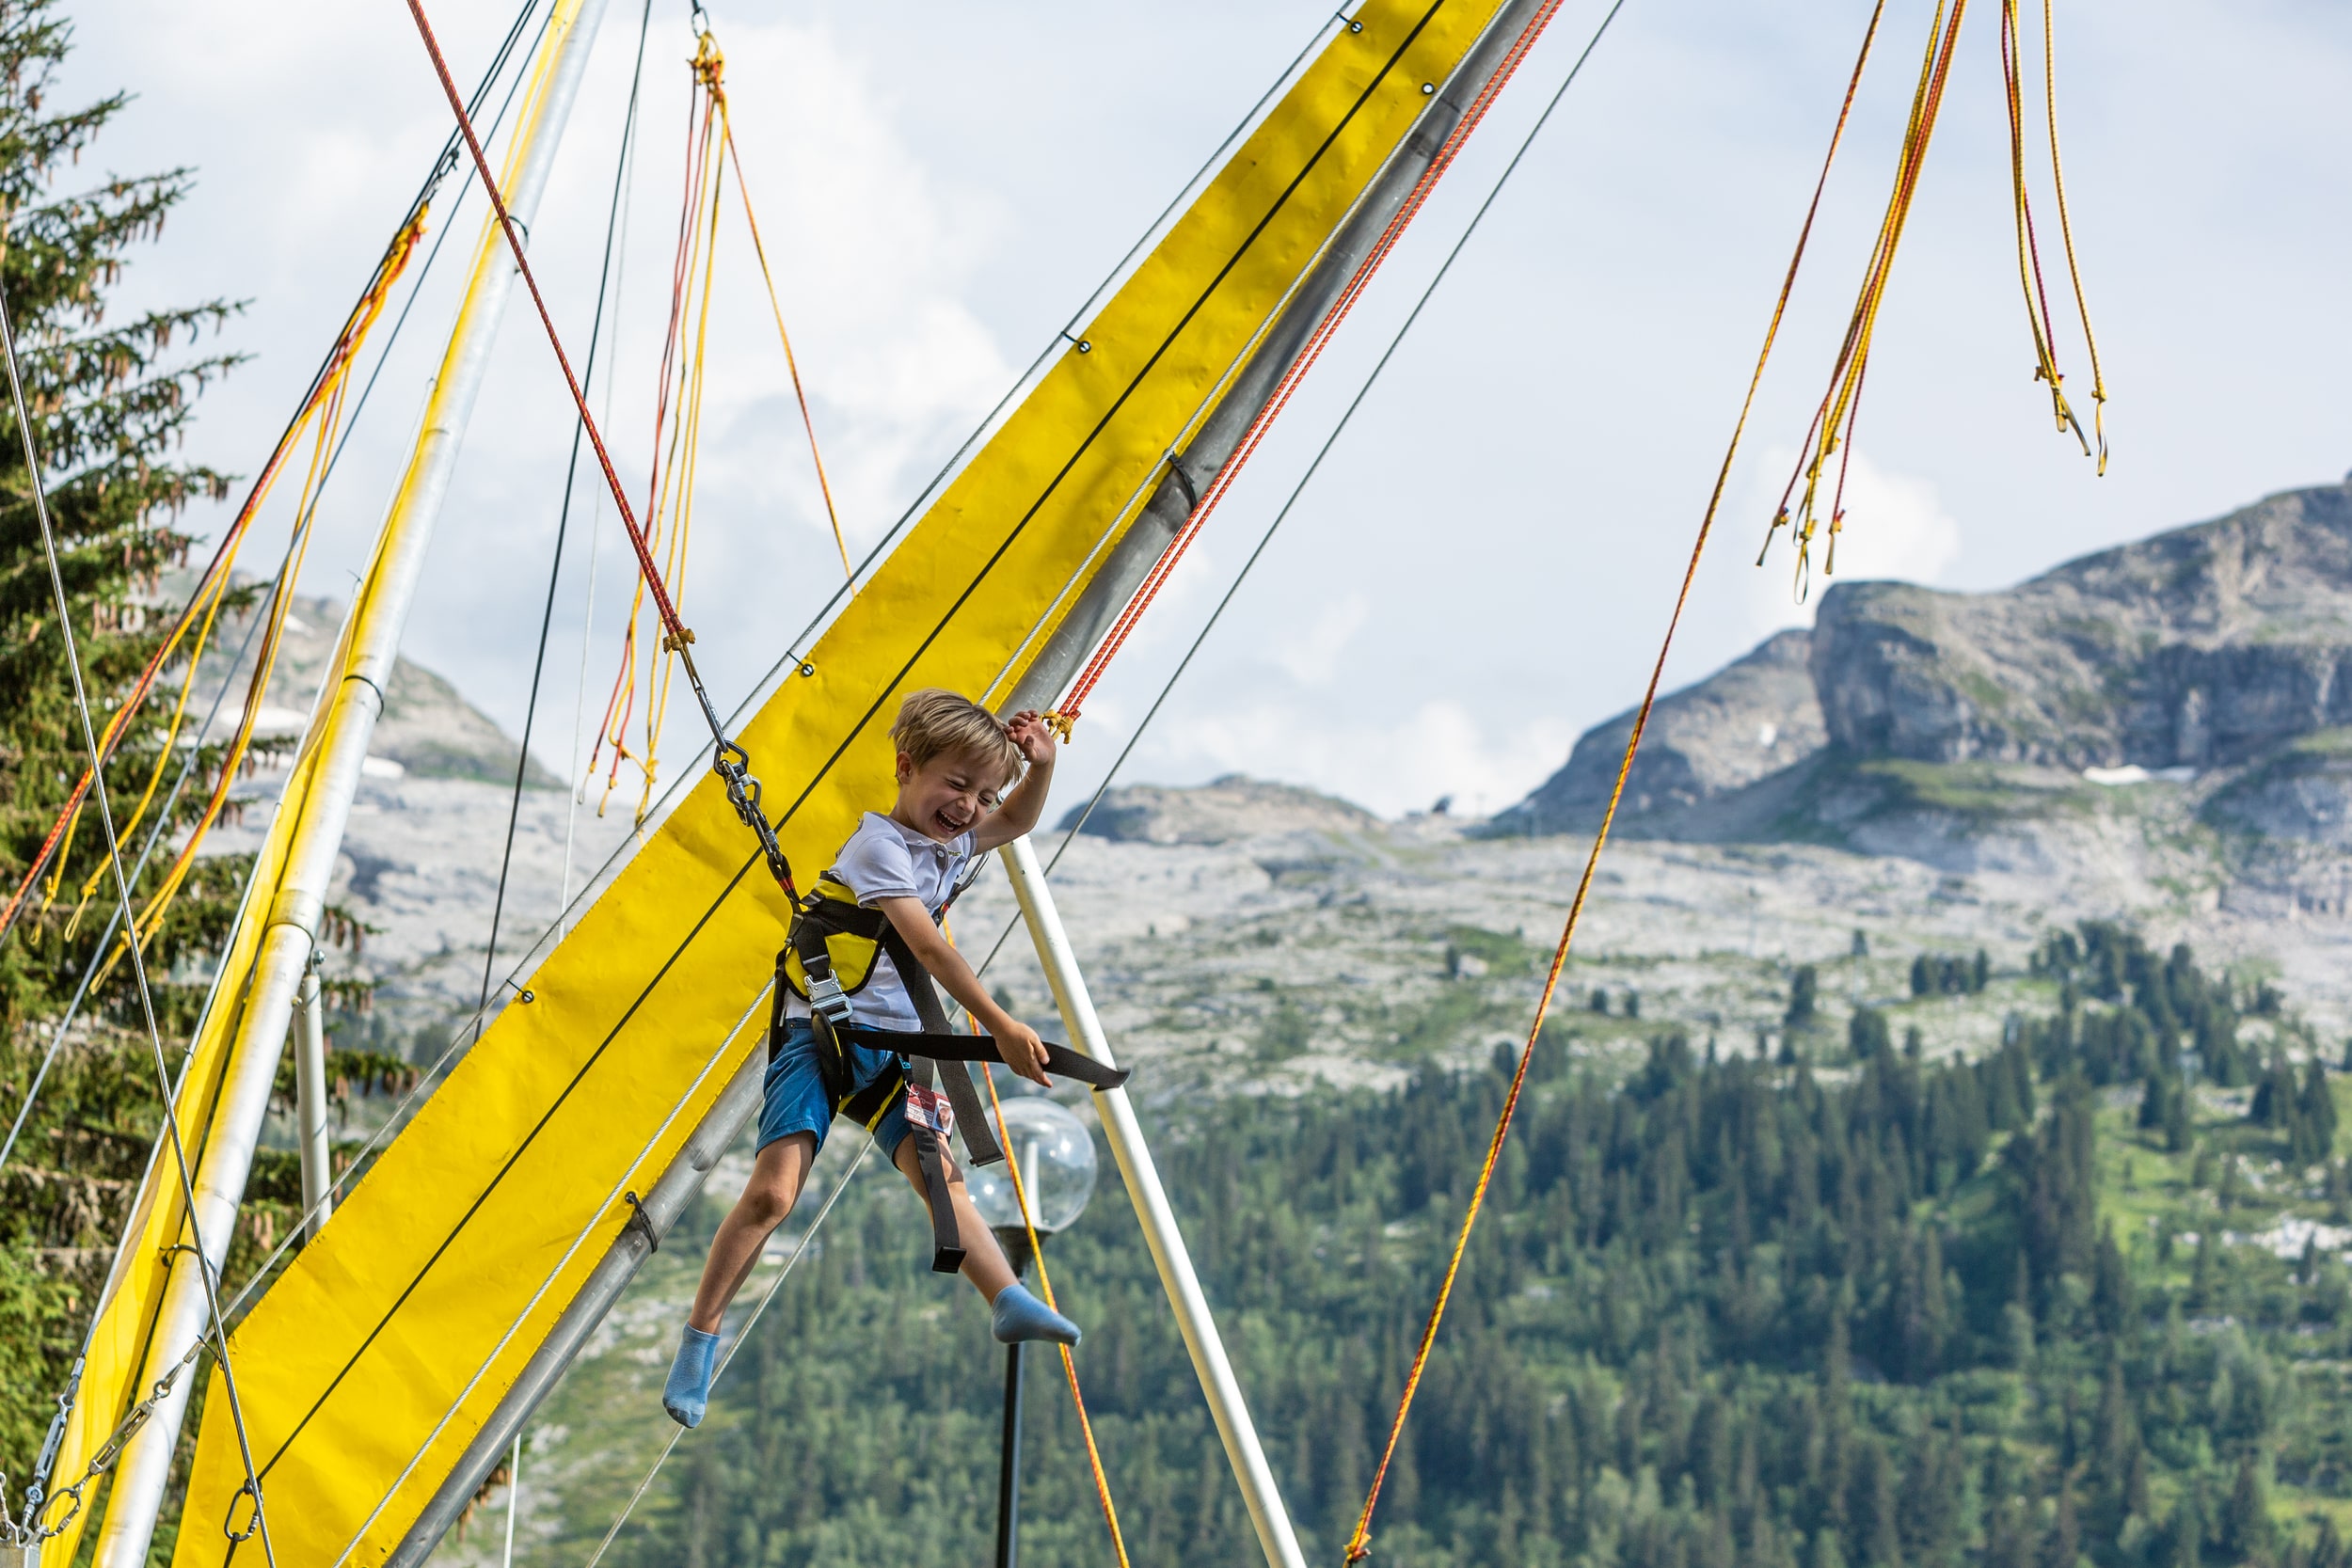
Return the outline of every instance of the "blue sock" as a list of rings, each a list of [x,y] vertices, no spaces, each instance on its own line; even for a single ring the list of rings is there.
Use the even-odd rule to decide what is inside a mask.
[[[665,1385],[663,1402],[666,1410],[682,1427],[695,1428],[705,1415],[720,1346],[719,1335],[699,1331],[690,1324],[683,1327],[680,1345]]]
[[[992,1328],[994,1338],[1005,1343],[1041,1340],[1074,1346],[1080,1342],[1081,1330],[1017,1282],[1007,1287],[996,1297],[993,1307]]]

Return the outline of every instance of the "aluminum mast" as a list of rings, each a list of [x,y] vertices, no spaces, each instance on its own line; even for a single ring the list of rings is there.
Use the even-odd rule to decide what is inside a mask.
[[[349,612],[350,653],[342,683],[315,722],[319,758],[310,793],[281,807],[300,812],[236,1033],[218,1109],[203,1147],[191,1219],[203,1267],[217,1273],[226,1256],[300,989],[317,943],[317,930],[405,620],[514,286],[516,267],[493,219],[484,233],[463,303],[434,384],[416,445],[383,527],[370,585]],[[508,206],[525,228],[537,209],[591,54],[605,0],[559,0],[548,24],[547,87],[516,134]],[[96,1568],[144,1568],[194,1379],[183,1375],[124,1449],[95,1559]],[[202,1279],[183,1262],[175,1265],[159,1312],[142,1385],[177,1363],[208,1329]]]

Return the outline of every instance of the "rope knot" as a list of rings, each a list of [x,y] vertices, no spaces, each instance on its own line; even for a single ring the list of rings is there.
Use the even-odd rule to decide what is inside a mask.
[[[1072,738],[1074,723],[1078,716],[1074,711],[1065,714],[1057,710],[1050,710],[1041,715],[1041,722],[1056,735],[1061,742],[1068,743]]]
[[[679,652],[696,641],[691,628],[681,626],[675,632],[665,631],[661,640],[661,647],[668,652]]]
[[[722,91],[724,59],[712,33],[707,30],[698,34],[697,50],[690,63],[698,83],[715,93]]]

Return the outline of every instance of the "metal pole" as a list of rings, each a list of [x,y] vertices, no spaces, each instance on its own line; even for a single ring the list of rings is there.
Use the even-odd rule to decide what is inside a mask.
[[[999,1502],[994,1561],[996,1568],[1016,1568],[1023,1408],[1023,1344],[1017,1341],[1007,1346],[1000,1456]]]
[[[1542,0],[1510,0],[1375,179],[1356,210],[1285,306],[1282,315],[1184,454],[1187,471],[1201,484],[1228,461],[1244,433],[1421,176],[1468,103],[1486,82]],[[629,1282],[647,1253],[641,1229],[632,1227],[614,1242],[532,1361],[387,1568],[421,1562],[539,1401],[544,1398]],[[1165,481],[1136,525],[1115,546],[1017,686],[1008,708],[1049,706],[1149,571],[1189,511],[1174,480]],[[1264,1485],[1271,1514],[1259,1529],[1278,1568],[1303,1568],[1295,1540],[1268,1479]],[[746,1106],[716,1105],[694,1135],[698,1143],[709,1135],[723,1148],[756,1108],[756,1092]],[[1265,1468],[1253,1434],[1247,1444],[1261,1472]],[[666,1232],[668,1216],[655,1218],[656,1230]]]
[[[513,288],[516,270],[502,235],[485,227],[465,299],[428,401],[421,433],[383,528],[370,588],[351,610],[348,662],[314,732],[318,761],[278,883],[200,1164],[191,1224],[203,1268],[217,1272],[227,1252],[302,980],[309,967],[352,804],[414,593]],[[560,0],[548,30],[552,62],[543,95],[516,132],[508,205],[521,225],[533,218],[586,67],[605,0]],[[194,1379],[182,1377],[124,1449],[95,1560],[96,1568],[144,1568]],[[183,1258],[171,1269],[141,1382],[150,1384],[183,1357],[204,1328],[205,1295],[200,1275]]]
[[[519,1430],[515,1436],[509,1463],[509,1483],[501,1568],[512,1568],[517,1514],[521,1495],[520,1470],[524,1448],[524,1435]]]
[[[1122,1176],[1270,1568],[1306,1568],[1303,1556],[1127,1094],[1120,1088],[1094,1091],[1098,1115]],[[1005,847],[1001,857],[1073,1048],[1108,1065],[1113,1056],[1032,845],[1025,836]]]
[[[759,1107],[766,1065],[765,1051],[751,1051],[712,1108],[641,1201],[645,1223],[626,1225],[474,1437],[389,1558],[384,1568],[421,1568],[475,1496],[540,1402],[552,1390],[615,1299],[704,1185],[709,1172]]]
[[[1024,1345],[1017,1341],[1008,1345],[1003,1408],[995,1556],[995,1568],[1014,1568],[1017,1562],[1022,1427],[1024,1413]],[[996,1233],[1018,1279],[1024,1275],[1030,1256],[1025,1234],[1020,1230],[1000,1229]]]
[[[1189,516],[1195,494],[1205,493],[1379,240],[1460,119],[1545,1],[1508,0],[1425,109],[1298,284],[1248,362],[1179,456],[1184,478],[1169,472],[1054,629],[1003,706],[1006,711],[1051,707]]]
[[[304,974],[298,994],[294,1035],[297,1090],[297,1136],[302,1191],[306,1213],[305,1239],[315,1239],[331,1212],[331,1174],[321,979],[316,953]]]

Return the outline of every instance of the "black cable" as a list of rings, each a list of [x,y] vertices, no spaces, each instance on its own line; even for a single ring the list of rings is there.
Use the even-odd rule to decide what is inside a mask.
[[[856,578],[872,566],[989,429],[994,420],[1117,279],[1127,265],[1200,181],[1245,133],[1272,98],[1290,81],[1332,23],[1345,21],[1344,13],[1320,22],[1307,42],[1240,119],[1201,166],[1188,178],[1152,221],[1026,368],[1013,382],[860,562],[848,582],[836,588],[812,618],[787,645],[787,650],[757,681],[726,720],[730,730],[743,720],[759,695],[789,666],[803,662],[796,649],[811,636],[853,588]],[[539,942],[589,900],[600,882],[630,850],[626,845],[612,851],[558,915],[557,921],[541,927],[532,946],[494,989],[516,984]],[[445,1049],[376,1136],[381,1139],[409,1102],[419,1098],[469,1034],[477,1030],[487,1008],[482,1004],[474,1014],[455,1025]],[[681,774],[662,792],[649,816],[659,816],[680,791],[699,781],[699,775]],[[356,1179],[362,1166],[356,1160],[334,1182],[329,1196]],[[255,1286],[250,1281],[230,1307],[233,1314]],[[293,1243],[291,1235],[264,1263],[263,1269]]]
[[[408,206],[399,228],[404,229],[416,218],[419,209],[429,201],[440,183],[455,166],[450,147],[446,147]],[[278,439],[281,448],[311,405],[321,385],[331,370],[343,335],[340,335],[316,370],[304,396]],[[525,5],[492,67],[493,73],[501,68],[516,36],[539,0],[527,0]],[[349,439],[348,425],[319,481],[319,489],[323,491],[326,476],[333,471],[335,458],[340,456],[342,444]],[[368,287],[372,289],[384,265],[384,260],[380,258],[371,274]],[[12,915],[6,924],[0,924],[0,938],[5,938],[13,928],[16,916]],[[399,325],[397,322],[385,343],[385,354],[389,354],[392,342],[398,338]],[[367,400],[364,388],[360,400],[353,406],[352,422],[356,422],[358,412]],[[476,92],[477,101],[487,94],[490,78],[486,77]],[[430,270],[431,257],[438,255],[437,241],[424,269],[418,274],[420,286],[425,272]],[[346,318],[346,335],[352,320],[356,319],[360,306],[357,303]],[[106,753],[109,762],[113,759],[113,749],[110,744]],[[399,320],[404,323],[407,313],[405,308]],[[367,388],[372,389],[374,377],[371,375]],[[382,368],[383,357],[379,355],[377,370]],[[32,874],[37,875],[40,868],[36,865]],[[501,112],[501,119],[505,111],[502,105]],[[183,610],[182,615],[183,620],[187,612]],[[21,916],[24,906],[16,913]],[[415,297],[412,290],[410,304]],[[209,567],[204,576],[209,577]]]
[[[199,744],[190,747],[172,786],[151,827],[130,875],[135,885],[164,832],[169,826],[171,813],[194,770],[202,752],[201,739],[216,718],[233,683],[233,671],[244,658],[266,616],[256,613],[230,664],[230,678],[225,679],[198,732]],[[96,943],[74,993],[57,1025],[50,1046],[5,1140],[0,1140],[0,1168],[4,1168],[14,1144],[35,1102],[66,1033],[74,1020],[120,923],[120,911],[117,910]]]
[[[487,1008],[493,982],[498,940],[510,872],[520,804],[530,762],[529,749],[532,736],[553,610],[556,604],[585,420],[576,419],[532,675],[525,717],[486,949],[482,990],[476,1018],[477,1037]],[[635,135],[652,0],[644,0],[633,77],[615,168],[592,331],[583,365],[583,384],[592,383],[600,343],[623,193]]]
[[[1044,866],[1049,876],[1106,795],[1114,780],[1337,442],[1543,129],[1626,2],[1615,0],[1427,285],[1225,592],[1087,803]],[[1019,919],[1016,914],[1003,929],[975,973],[983,973],[998,955]]]
[[[846,582],[833,591],[822,606],[787,644],[786,651],[754,686],[755,692],[769,686],[787,666],[805,662],[797,651],[853,589],[857,578],[874,564],[993,425],[995,420],[1065,341],[1070,341],[1089,312],[1200,182],[1252,124],[1270,100],[1289,82],[1334,22],[1345,22],[1344,11],[1321,21],[1300,50],[1166,205],[1004,393],[860,562]],[[750,699],[729,718],[730,727],[741,718]]]
[[[792,818],[871,722],[892,692],[959,614],[1062,483],[1307,178],[1391,73],[1445,1],[1433,0],[1284,187],[1127,384],[1018,519],[897,673],[771,828],[781,827]],[[606,1034],[577,1069],[396,1298],[260,1469],[266,1476],[358,1363],[454,1241],[576,1090],[763,856],[755,848]]]
[[[461,182],[457,196],[389,333],[332,452],[320,477],[318,490],[322,495],[327,481],[333,474],[406,322],[472,188],[471,182]],[[523,25],[538,4],[538,0],[525,0],[524,7],[469,103],[469,114],[476,114],[510,55]],[[455,167],[459,136],[453,131],[437,159],[425,188],[427,194]],[[527,73],[517,71],[486,134],[494,136],[511,108]],[[532,49],[534,55],[552,15],[551,9],[533,35]]]

